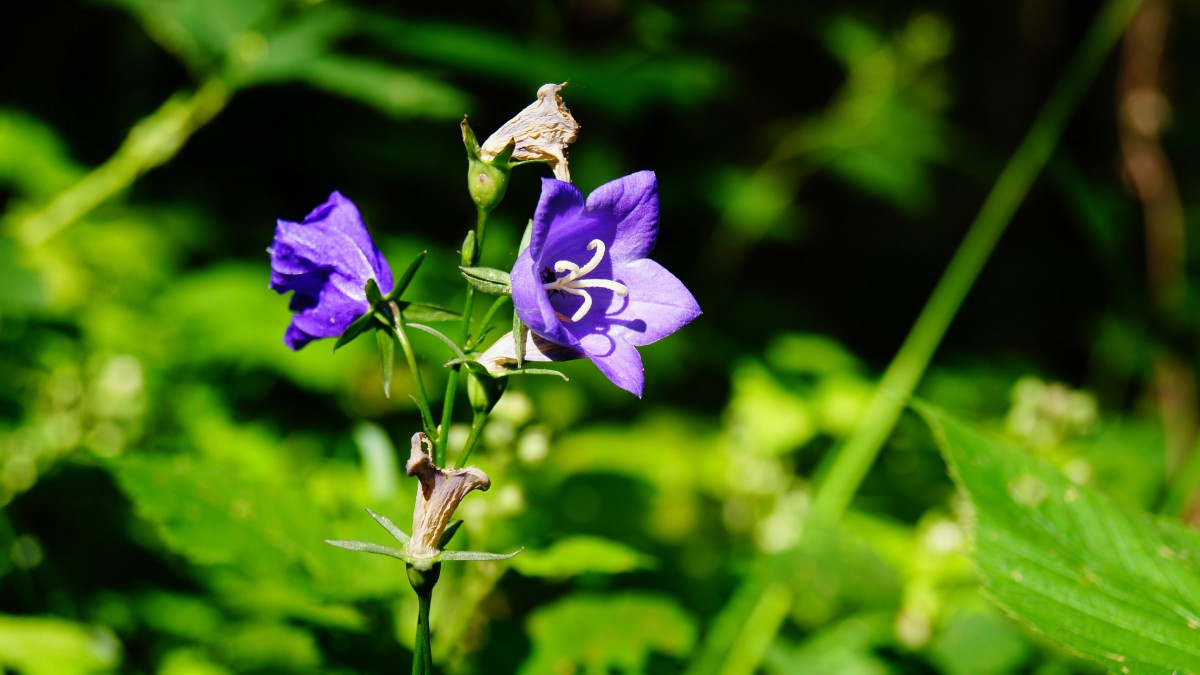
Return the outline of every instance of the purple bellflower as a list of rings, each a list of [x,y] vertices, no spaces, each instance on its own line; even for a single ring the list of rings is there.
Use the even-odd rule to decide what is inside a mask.
[[[511,273],[512,300],[518,315],[531,332],[525,357],[532,362],[587,357],[615,384],[640,398],[644,385],[643,363],[636,347],[650,344],[678,330],[701,314],[700,307],[682,282],[656,262],[645,257],[653,247],[658,233],[659,207],[656,175],[646,170],[614,180],[596,189],[586,199],[572,183],[546,178],[534,217],[529,246],[520,254]],[[501,349],[514,350],[511,335],[496,343]]]
[[[268,248],[272,270],[270,287],[279,293],[294,292],[289,305],[294,314],[284,336],[284,343],[294,351],[314,340],[339,336],[358,318],[371,308],[365,292],[366,281],[374,279],[382,294],[390,292],[394,284],[390,268],[371,238],[356,206],[336,190],[326,202],[316,208],[300,223],[278,219],[273,244]]]

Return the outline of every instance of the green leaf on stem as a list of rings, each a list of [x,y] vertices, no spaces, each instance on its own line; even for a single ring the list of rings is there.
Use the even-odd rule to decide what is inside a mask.
[[[456,321],[461,318],[461,314],[453,310],[422,302],[414,302],[398,301],[397,305],[406,320],[410,322],[441,322]]]
[[[392,290],[387,295],[385,299],[389,301],[394,301],[398,299],[407,288],[427,255],[427,251],[421,251],[400,276]]]
[[[347,344],[371,327],[374,316],[373,310],[370,310],[351,323],[343,333],[338,338],[333,347],[332,352],[336,352],[338,349]]]
[[[489,295],[511,295],[511,283],[509,273],[498,269],[487,267],[460,267],[462,275],[476,290]]]
[[[1091,488],[1071,482],[1055,468],[1021,450],[999,442],[931,407],[922,405],[917,408],[932,429],[958,483],[973,507],[974,556],[988,594],[1005,610],[1040,633],[1116,672],[1161,673],[1200,671],[1200,534],[1176,522],[1163,520],[1114,501]]]
[[[455,359],[463,359],[467,357],[462,350],[457,346],[453,340],[441,332],[429,326],[418,323],[406,323],[407,326],[429,334],[433,336],[445,344],[451,351],[455,355]]]

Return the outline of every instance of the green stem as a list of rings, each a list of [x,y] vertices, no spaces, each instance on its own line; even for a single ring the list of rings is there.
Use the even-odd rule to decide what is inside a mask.
[[[434,433],[434,417],[428,403],[428,398],[421,374],[418,368],[414,352],[408,337],[403,317],[400,312],[394,310],[395,328],[395,335],[401,346],[407,364],[412,374],[416,391],[416,402],[421,415],[426,435],[431,437]]]
[[[1112,47],[1117,42],[1137,7],[1139,0],[1110,0],[1096,18],[1066,71],[1015,153],[1011,157],[902,346],[883,375],[867,408],[835,456],[814,497],[812,518],[826,522],[836,522],[848,506],[924,372],[950,324],[991,253],[1035,179],[1052,154],[1064,128]]]
[[[434,461],[437,466],[444,466],[450,430],[453,417],[453,406],[460,377],[461,365],[456,363],[451,369],[448,378],[442,414],[442,421],[434,446]],[[471,315],[473,310],[474,296],[474,288],[468,284],[462,314],[462,324],[459,339],[460,344],[465,346],[470,336]],[[469,261],[464,261],[469,265],[474,265],[479,260],[483,246],[488,213],[477,207],[477,221],[474,253]]]
[[[412,671],[413,675],[433,675],[432,653],[429,626],[429,617],[431,601],[431,589],[417,592],[419,604],[414,651],[413,667]]]
[[[488,419],[488,413],[475,413],[469,436],[464,447],[462,456],[457,465],[460,468],[465,466],[471,454],[476,446]]]
[[[230,89],[223,80],[215,77],[206,81],[194,92],[181,92],[174,95],[153,113],[136,123],[120,147],[110,158],[39,209],[16,223],[14,233],[26,246],[34,247],[43,243],[133,183],[139,176],[171,159],[194,133],[221,111],[228,101]]]
[[[480,324],[481,334],[491,323],[495,315],[498,311],[506,302],[510,300],[510,296],[504,295],[496,298],[485,314]]]

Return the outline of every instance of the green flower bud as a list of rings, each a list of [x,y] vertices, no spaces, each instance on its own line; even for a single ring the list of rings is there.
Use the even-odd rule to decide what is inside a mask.
[[[502,395],[506,387],[508,378],[496,378],[489,375],[471,371],[467,384],[467,396],[473,411],[477,414],[487,414],[492,410]]]

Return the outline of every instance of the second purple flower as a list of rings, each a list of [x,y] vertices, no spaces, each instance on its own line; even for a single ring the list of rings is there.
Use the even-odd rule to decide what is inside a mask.
[[[606,183],[585,198],[573,184],[546,178],[535,214],[529,246],[518,258],[511,273],[513,303],[519,317],[533,333],[543,339],[571,350],[566,354],[590,359],[614,384],[640,397],[644,387],[644,373],[637,347],[653,343],[693,321],[702,311],[683,283],[655,261],[645,258],[657,239],[659,208],[655,173],[643,171]],[[542,353],[529,352],[528,360],[549,360]]]

